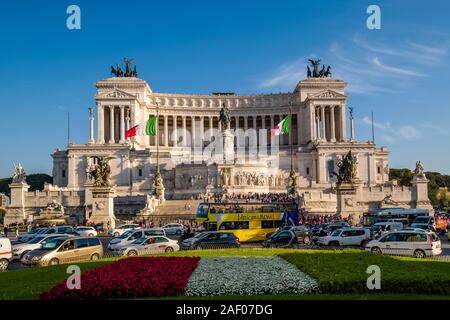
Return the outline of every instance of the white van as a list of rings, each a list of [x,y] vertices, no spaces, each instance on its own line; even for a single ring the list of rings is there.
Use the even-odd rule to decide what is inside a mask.
[[[329,235],[324,237],[318,238],[318,244],[334,246],[363,246],[370,238],[370,230],[362,228],[346,228],[342,229],[338,229],[334,231]]]
[[[0,271],[5,271],[8,267],[10,260],[11,262],[12,256],[12,248],[10,239],[5,237],[0,237]]]
[[[370,241],[365,248],[366,250],[377,254],[384,253],[396,255],[402,255],[413,256],[417,258],[423,258],[427,256],[432,256],[441,254],[442,251],[441,246],[441,242],[438,236],[433,232],[428,232],[418,229],[409,229],[391,232],[390,232],[380,237],[379,239]]]

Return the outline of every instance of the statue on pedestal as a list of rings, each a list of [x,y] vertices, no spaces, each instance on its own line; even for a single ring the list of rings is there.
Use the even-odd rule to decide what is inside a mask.
[[[14,170],[12,178],[12,183],[26,183],[26,173],[24,169],[20,163],[16,166],[14,163]]]
[[[90,178],[94,180],[94,187],[102,187],[107,188],[111,187],[111,183],[110,179],[111,175],[111,169],[109,164],[109,160],[114,159],[114,157],[92,157],[95,159],[94,162],[97,163],[89,173]]]
[[[417,178],[426,178],[424,171],[424,167],[421,161],[417,161],[416,164],[416,166],[414,170],[414,173]]]
[[[222,130],[227,130],[230,123],[230,116],[228,107],[227,107],[224,102],[220,111],[219,120],[220,121],[222,126]]]
[[[331,174],[337,177],[337,184],[340,185],[343,183],[346,183],[351,184],[357,177],[357,159],[356,157],[352,155],[351,150],[344,156],[342,156],[341,160],[338,161],[337,165],[339,169],[337,174],[334,170]]]

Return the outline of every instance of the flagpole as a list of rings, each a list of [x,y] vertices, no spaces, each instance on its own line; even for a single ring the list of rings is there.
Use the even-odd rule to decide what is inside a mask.
[[[290,98],[289,101],[289,129],[290,159],[291,166],[290,171],[290,181],[289,192],[291,195],[295,195],[296,191],[296,177],[294,168],[293,151],[293,147],[292,126],[292,104]],[[297,122],[298,124],[298,120],[297,118]]]

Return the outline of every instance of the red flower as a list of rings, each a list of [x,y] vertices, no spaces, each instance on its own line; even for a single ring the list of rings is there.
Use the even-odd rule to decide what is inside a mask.
[[[41,294],[40,299],[44,300],[57,299],[109,299],[132,298],[155,296],[165,296],[182,295],[191,275],[196,268],[200,259],[199,257],[131,257],[133,258],[122,259],[105,266],[100,267],[84,272],[81,276],[81,289],[68,289],[66,283],[65,279],[48,291]]]

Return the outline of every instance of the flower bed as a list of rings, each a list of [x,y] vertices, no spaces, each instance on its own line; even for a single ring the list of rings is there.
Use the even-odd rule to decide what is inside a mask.
[[[77,290],[71,290],[67,288],[66,280],[62,281],[50,290],[42,294],[40,298],[45,300],[52,299],[101,299],[130,298],[156,296],[168,296],[183,295],[189,278],[197,266],[200,259],[199,257],[134,257],[119,260],[108,265],[96,268],[83,273],[81,277],[81,289]]]
[[[319,291],[316,281],[300,271],[293,265],[281,258],[275,256],[271,257],[232,257],[202,258],[199,265],[190,278],[186,290],[187,296],[236,295],[280,294],[297,293],[307,293]]]

